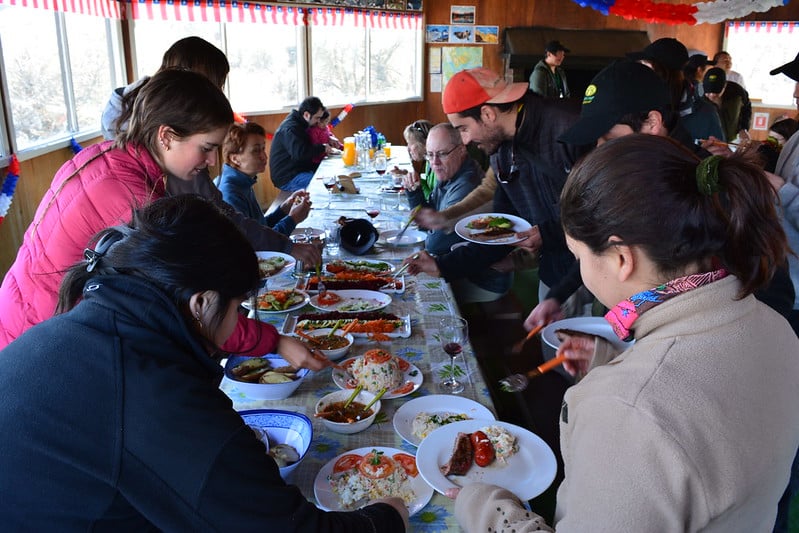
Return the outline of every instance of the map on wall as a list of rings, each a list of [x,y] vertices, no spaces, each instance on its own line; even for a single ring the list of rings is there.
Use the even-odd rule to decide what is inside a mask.
[[[458,72],[465,69],[474,68],[483,66],[483,47],[466,47],[460,46],[458,47],[442,47],[442,86],[445,86],[451,77]]]

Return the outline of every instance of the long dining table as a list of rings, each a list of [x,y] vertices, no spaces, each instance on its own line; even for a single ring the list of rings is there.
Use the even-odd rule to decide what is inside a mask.
[[[449,357],[443,352],[437,336],[439,322],[443,317],[460,314],[452,292],[445,280],[423,275],[404,277],[404,291],[392,294],[392,303],[384,310],[399,316],[410,316],[411,334],[406,338],[393,338],[388,342],[378,342],[365,338],[358,338],[346,357],[361,355],[370,348],[381,347],[415,365],[423,375],[423,382],[417,390],[408,396],[382,401],[382,408],[374,424],[362,432],[350,435],[335,433],[327,429],[319,419],[313,417],[315,405],[321,397],[338,389],[332,378],[332,370],[328,369],[310,374],[293,394],[286,399],[273,401],[251,399],[238,390],[234,382],[225,381],[221,387],[232,399],[237,411],[264,408],[287,410],[303,413],[313,422],[313,437],[310,449],[297,468],[288,476],[287,481],[298,486],[307,499],[315,503],[314,482],[321,468],[333,458],[352,449],[375,446],[393,447],[414,455],[417,447],[405,441],[396,433],[392,423],[395,412],[408,400],[434,394],[442,394],[439,384],[449,376]],[[313,205],[310,215],[294,233],[300,236],[324,228],[325,224],[344,216],[348,218],[367,218],[365,213],[366,199],[373,198],[385,207],[375,221],[379,229],[396,229],[408,218],[410,211],[400,192],[381,192],[390,179],[367,169],[359,169],[361,176],[352,180],[359,190],[357,194],[336,192],[328,193],[322,183],[322,177],[349,174],[357,169],[344,167],[340,157],[323,160],[308,188]],[[430,502],[410,519],[411,529],[415,531],[450,531],[459,529],[453,514],[453,501],[435,491]],[[457,362],[465,388],[458,396],[471,399],[487,407],[496,414],[485,382],[480,372],[471,345],[467,343]],[[373,248],[362,256],[354,256],[341,247],[337,256],[324,258],[377,260],[399,265],[405,257],[421,249],[424,245],[393,247],[380,238]],[[289,334],[291,317],[302,312],[314,312],[313,308],[307,306],[301,310],[285,313],[258,313],[258,318],[274,325],[283,333]],[[389,161],[389,167],[411,168],[404,147],[394,147],[395,153]],[[270,279],[270,288],[294,287],[297,281],[288,272]]]

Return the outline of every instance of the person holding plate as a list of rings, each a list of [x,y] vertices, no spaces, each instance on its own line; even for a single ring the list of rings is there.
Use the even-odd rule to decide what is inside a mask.
[[[232,531],[373,532],[378,523],[381,531],[397,533],[407,530],[408,511],[400,498],[388,498],[348,513],[326,513],[310,503],[297,487],[285,484],[274,461],[219,387],[223,374],[220,348],[236,326],[239,305],[259,286],[259,268],[254,250],[233,222],[207,201],[191,194],[157,200],[135,213],[131,222],[103,230],[63,279],[56,316],[32,328],[0,352],[4,365],[0,386],[4,394],[0,415],[3,427],[15,429],[0,434],[0,494],[0,515],[7,530],[108,531]],[[274,334],[270,348],[285,356],[308,351],[298,339]]]
[[[571,334],[559,348],[568,358],[566,369],[586,375],[566,392],[559,420],[565,478],[558,490],[554,525],[558,532],[611,531],[771,531],[799,440],[799,386],[799,341],[785,319],[755,298],[753,292],[767,283],[787,255],[787,240],[775,207],[776,194],[760,167],[745,154],[700,158],[669,138],[634,133],[602,144],[573,168],[561,196],[561,218],[569,248],[578,259],[585,286],[611,311],[605,316],[619,338],[636,342],[620,354],[601,338]],[[475,483],[456,491],[455,515],[467,531],[553,531],[509,492],[497,486]]]

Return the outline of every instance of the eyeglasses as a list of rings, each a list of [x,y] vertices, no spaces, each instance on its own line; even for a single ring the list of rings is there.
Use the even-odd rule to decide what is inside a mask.
[[[437,157],[441,162],[446,161],[449,156],[460,146],[456,145],[448,151],[429,152],[425,152],[424,156],[426,160],[432,162]]]

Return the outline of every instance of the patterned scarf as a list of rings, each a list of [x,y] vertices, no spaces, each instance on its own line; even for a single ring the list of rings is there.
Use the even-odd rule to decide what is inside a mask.
[[[716,281],[728,276],[728,272],[722,268],[714,271],[691,275],[675,279],[649,290],[643,291],[633,295],[629,298],[620,302],[605,315],[605,319],[609,322],[617,336],[623,341],[628,342],[634,339],[633,324],[641,314],[671,298]]]

